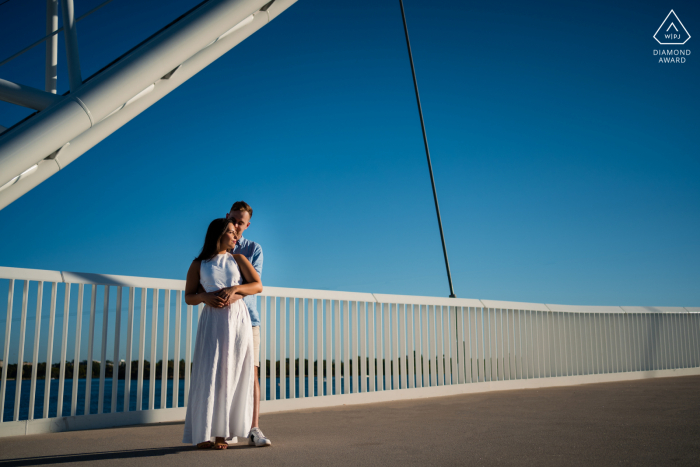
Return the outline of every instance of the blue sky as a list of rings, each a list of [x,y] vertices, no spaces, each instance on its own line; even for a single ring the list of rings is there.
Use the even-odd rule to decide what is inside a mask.
[[[182,279],[199,249],[209,220],[225,215],[233,201],[244,199],[256,209],[247,237],[262,244],[265,254],[264,284],[273,286],[435,296],[449,295],[398,1],[328,2],[301,0],[281,16],[36,189],[0,212],[0,265],[6,266]],[[406,0],[405,4],[456,294],[460,297],[571,304],[697,306],[699,302],[700,167],[698,125],[698,67],[693,37],[683,48],[693,51],[685,64],[659,64],[652,51],[661,48],[652,37],[672,7],[692,36],[700,34],[700,9],[695,2],[433,2]],[[116,0],[77,25],[83,76],[88,76],[198,2]],[[44,35],[44,0],[12,0],[0,7],[0,61]],[[38,47],[0,69],[0,78],[43,87],[43,47]],[[10,126],[30,112],[0,102],[0,125]],[[68,89],[61,36],[59,51],[59,93]],[[78,16],[101,2],[97,0],[75,1]]]

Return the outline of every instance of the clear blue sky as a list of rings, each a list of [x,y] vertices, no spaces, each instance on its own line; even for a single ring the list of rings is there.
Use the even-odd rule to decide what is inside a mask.
[[[36,189],[0,212],[0,265],[6,266],[182,279],[201,245],[209,220],[225,215],[233,201],[244,199],[256,209],[247,237],[262,244],[265,255],[264,284],[274,286],[418,295],[447,296],[448,290],[398,1],[329,2],[301,0],[281,16]],[[406,9],[455,288],[458,297],[572,304],[699,306],[700,302],[700,139],[698,109],[700,7],[693,1],[487,2],[436,2],[405,0]],[[77,25],[83,76],[88,76],[199,1],[116,0]],[[12,0],[0,7],[0,60],[44,36],[44,0]],[[684,48],[693,51],[685,64],[659,64],[652,51],[661,48],[652,37],[672,7],[692,36]],[[40,46],[0,69],[0,78],[42,88],[44,50]],[[0,125],[9,126],[30,113],[24,109],[0,102]],[[62,35],[59,48],[59,93],[68,89]],[[78,16],[102,0],[75,0]]]

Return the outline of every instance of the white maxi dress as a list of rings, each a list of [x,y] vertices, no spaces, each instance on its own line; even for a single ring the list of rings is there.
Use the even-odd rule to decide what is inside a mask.
[[[252,328],[248,310],[243,300],[239,300],[224,308],[204,307],[198,323],[190,388],[183,439],[184,443],[197,444],[219,436],[230,440],[236,437],[248,437],[252,421],[254,378],[253,345]],[[218,255],[208,261],[202,261],[200,268],[200,281],[205,291],[212,292],[241,283],[241,273],[235,260],[230,253]]]

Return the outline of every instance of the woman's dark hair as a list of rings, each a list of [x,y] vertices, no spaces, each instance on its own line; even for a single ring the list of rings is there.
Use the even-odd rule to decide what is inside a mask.
[[[200,253],[196,260],[209,260],[218,254],[219,250],[220,240],[226,231],[228,226],[232,221],[225,218],[220,218],[214,220],[210,223],[206,233],[204,244]]]

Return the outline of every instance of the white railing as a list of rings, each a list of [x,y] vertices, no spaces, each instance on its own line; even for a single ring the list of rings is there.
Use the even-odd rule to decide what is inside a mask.
[[[700,308],[574,306],[341,292],[266,287],[257,299],[261,317],[261,361],[262,411],[442,395],[485,390],[543,386],[700,373]],[[7,308],[0,303],[0,318],[6,315],[0,388],[0,436],[182,419],[188,396],[194,337],[200,309],[183,303],[184,281],[0,267],[0,294],[7,293]]]

